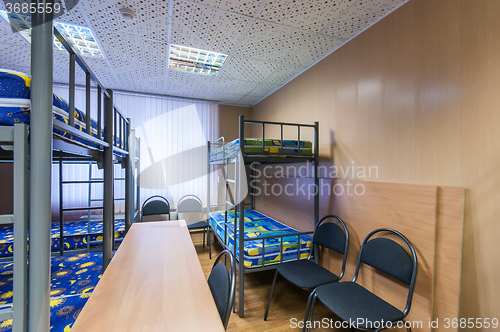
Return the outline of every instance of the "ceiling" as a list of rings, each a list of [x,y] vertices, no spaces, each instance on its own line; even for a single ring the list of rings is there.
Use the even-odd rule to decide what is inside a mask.
[[[107,88],[119,90],[215,101],[225,104],[248,106],[255,104],[409,0],[193,0],[80,0],[76,7],[56,20],[91,28],[106,58],[84,58],[101,83]],[[216,77],[168,69],[168,52],[170,43],[199,48],[230,55]],[[0,19],[0,67],[29,73],[30,61],[30,44],[18,33],[13,33],[5,20]],[[69,69],[69,55],[65,52],[54,51],[54,83],[68,83]],[[119,8],[130,7],[137,13],[135,21],[127,22],[120,17]],[[77,70],[76,84],[85,85],[85,76],[81,70]]]

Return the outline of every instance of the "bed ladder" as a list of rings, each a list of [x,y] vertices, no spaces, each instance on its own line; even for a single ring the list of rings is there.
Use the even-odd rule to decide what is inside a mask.
[[[29,150],[28,135],[28,125],[21,123],[17,123],[12,127],[2,127],[0,131],[0,143],[8,143],[14,145],[13,150],[14,159],[13,166],[13,181],[14,185],[13,202],[13,214],[9,215],[0,215],[0,224],[13,224],[13,231],[14,235],[13,246],[13,303],[11,307],[0,309],[0,321],[12,319],[12,332],[23,332],[27,331],[28,269],[27,233],[29,209],[28,208],[28,173],[29,163],[28,154]]]
[[[89,163],[89,175],[88,198],[88,206],[91,206],[92,202],[104,202],[103,198],[92,198],[91,193],[91,187],[93,182],[91,181],[102,181],[103,183],[104,178],[93,177],[92,174],[92,166],[93,162],[91,160]],[[91,220],[90,209],[88,212],[88,231],[90,234],[90,224]],[[91,244],[95,244],[99,241],[95,241],[91,243],[88,238],[87,243],[87,249],[89,253]],[[113,179],[116,181],[126,181],[126,177],[120,177]],[[120,198],[115,198],[114,201],[125,201],[125,197],[118,197]],[[123,240],[123,238],[115,238],[114,241],[118,241]]]

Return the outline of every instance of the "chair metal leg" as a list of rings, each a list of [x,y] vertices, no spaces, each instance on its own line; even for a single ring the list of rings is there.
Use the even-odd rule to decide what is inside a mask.
[[[210,227],[207,227],[207,244],[209,248],[209,259],[211,259],[211,240],[210,231]]]
[[[308,298],[304,319],[304,325],[303,330],[304,332],[306,322],[308,321],[309,314],[310,308],[312,301],[313,298],[315,294],[314,289],[310,294]]]
[[[264,321],[267,321],[268,314],[272,297],[275,286],[275,285],[277,278],[278,274],[278,270],[277,269],[274,277],[270,294],[266,310],[264,317]]]
[[[203,248],[205,248],[205,232],[203,232]]]
[[[314,311],[315,305],[317,298],[317,294],[314,292],[313,291],[314,295],[313,296],[311,305],[310,310],[308,321],[310,321],[312,322]],[[309,331],[309,328],[306,330]],[[304,323],[305,325],[305,322]]]

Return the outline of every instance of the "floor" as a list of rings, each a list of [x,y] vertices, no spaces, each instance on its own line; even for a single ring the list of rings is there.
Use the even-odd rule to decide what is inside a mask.
[[[302,324],[299,328],[292,319],[296,318],[296,322],[303,320],[309,292],[295,287],[283,279],[278,277],[269,315],[268,320],[264,322],[263,318],[265,311],[273,278],[275,271],[267,271],[245,274],[245,316],[241,319],[237,313],[232,313],[228,326],[227,331],[232,332],[237,332],[254,331],[258,332],[269,331],[301,331]],[[314,331],[350,331],[350,329],[336,329],[335,326],[336,317],[328,309],[318,302],[314,314],[313,320],[319,324],[326,323],[328,328],[322,327],[311,329]],[[196,250],[207,279],[209,275],[216,256],[223,248],[217,243],[212,246],[212,260],[209,260],[208,249],[196,244]],[[238,288],[236,294],[236,304],[238,300]],[[330,324],[333,328],[329,328]]]

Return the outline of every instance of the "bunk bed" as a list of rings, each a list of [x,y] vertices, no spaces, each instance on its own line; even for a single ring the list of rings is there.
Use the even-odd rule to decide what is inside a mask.
[[[12,332],[34,331],[47,332],[50,326],[50,254],[45,250],[51,248],[50,164],[58,160],[61,166],[63,161],[95,161],[101,164],[104,170],[102,182],[104,186],[103,203],[99,207],[103,212],[102,230],[97,234],[84,233],[85,237],[96,235],[102,236],[102,250],[103,270],[109,264],[114,246],[114,185],[113,166],[117,161],[125,167],[125,207],[124,226],[127,231],[134,217],[134,169],[138,163],[137,144],[129,119],[125,118],[113,103],[113,92],[104,88],[74,46],[53,26],[51,13],[33,13],[32,17],[31,72],[32,77],[11,71],[2,71],[4,80],[0,83],[1,102],[0,139],[0,159],[13,162],[13,179],[14,183],[13,202],[13,215],[0,215],[0,225],[13,224],[13,307],[0,308],[0,321],[12,319]],[[52,94],[52,52],[53,34],[69,53],[69,103]],[[75,109],[75,72],[77,64],[86,74],[86,112]],[[91,120],[90,113],[92,81],[97,88],[97,120]],[[64,232],[64,219],[61,218],[59,228],[60,249],[65,239],[75,237]],[[88,211],[94,207],[69,208],[64,211]],[[28,216],[30,221],[29,251],[28,246]]]
[[[214,166],[224,167],[225,178],[224,203],[210,205],[210,176],[207,176],[208,182],[208,200],[207,209],[209,228],[223,247],[231,251],[236,258],[239,277],[239,316],[244,317],[244,274],[254,272],[276,268],[277,264],[292,260],[307,259],[312,243],[312,232],[300,232],[255,210],[253,186],[249,186],[250,202],[246,202],[247,177],[245,171],[245,165],[254,163],[265,164],[299,163],[312,162],[314,170],[314,182],[319,188],[318,167],[318,136],[319,124],[300,124],[280,122],[254,121],[247,121],[242,114],[239,118],[239,138],[226,144],[223,137],[213,142],[208,141],[208,175]],[[245,124],[258,125],[262,127],[262,134],[260,138],[245,138]],[[277,139],[266,139],[265,126],[279,126],[281,131],[281,137]],[[314,128],[314,142],[301,140],[301,128]],[[293,140],[284,140],[284,127],[296,127],[298,136]],[[314,225],[319,221],[319,197],[317,189],[314,194]],[[228,177],[228,165],[234,165],[234,180]],[[229,186],[233,186],[233,197],[228,197]],[[250,178],[253,178],[254,167],[250,167]]]

